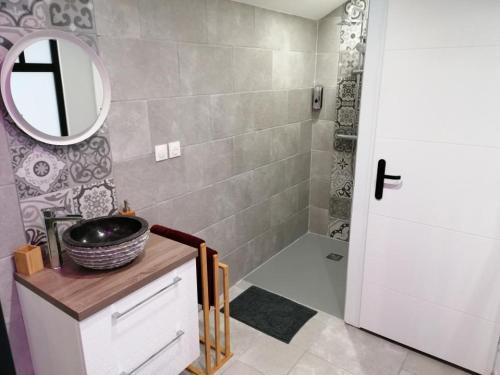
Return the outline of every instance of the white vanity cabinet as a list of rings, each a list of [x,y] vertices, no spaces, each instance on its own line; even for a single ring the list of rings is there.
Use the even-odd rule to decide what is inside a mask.
[[[176,375],[180,373],[199,356],[199,341],[196,273],[195,259],[191,259],[174,269],[81,320],[75,319],[46,296],[41,296],[23,283],[17,282],[17,286],[36,375],[120,375],[124,374],[151,375]],[[80,290],[82,307],[86,302],[85,290]]]

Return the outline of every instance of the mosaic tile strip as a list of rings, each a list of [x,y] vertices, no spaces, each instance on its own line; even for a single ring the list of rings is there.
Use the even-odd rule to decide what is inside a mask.
[[[46,242],[47,238],[42,215],[41,210],[45,208],[58,207],[64,207],[68,213],[75,213],[75,209],[74,209],[71,189],[66,189],[33,198],[26,199],[20,201],[21,211],[22,217],[24,224],[27,241],[32,244],[38,244]],[[57,224],[59,229],[61,232],[73,223],[70,222],[66,223],[65,222]]]
[[[48,11],[47,3],[43,0],[0,0],[0,26],[17,27],[34,28],[38,29],[47,27]]]
[[[362,74],[356,70],[362,70],[364,45],[366,38],[366,31],[368,0],[349,0],[344,7],[343,21],[340,27],[340,38],[338,76],[338,86],[336,104],[335,134],[357,134],[361,94]],[[333,162],[330,184],[329,227],[330,237],[347,241],[349,237],[349,222],[353,185],[355,142],[337,139],[334,141]]]
[[[117,211],[117,205],[115,193],[115,186],[112,179],[102,181],[86,185],[77,186],[73,188],[73,202],[75,207],[83,216],[86,219],[115,214]]]
[[[111,174],[112,168],[111,152],[109,143],[106,137],[98,134],[79,144],[73,145],[68,148],[68,156],[70,176],[73,182],[78,184],[91,182],[108,178]]]
[[[72,31],[80,30],[94,32],[95,30],[95,26],[93,10],[93,5],[91,0],[50,0],[49,9],[50,21],[50,25],[55,28],[60,28]]]

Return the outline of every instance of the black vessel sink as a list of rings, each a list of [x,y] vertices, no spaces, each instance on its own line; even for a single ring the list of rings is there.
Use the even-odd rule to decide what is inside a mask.
[[[70,227],[63,233],[62,238],[64,247],[68,254],[76,263],[88,268],[99,269],[109,269],[118,267],[129,263],[142,253],[149,235],[147,220],[137,217],[108,216],[82,221]]]
[[[148,229],[148,224],[144,219],[137,217],[108,216],[81,221],[67,229],[63,234],[63,239],[64,243],[72,246],[83,247],[92,247],[115,246],[132,240],[144,234]]]

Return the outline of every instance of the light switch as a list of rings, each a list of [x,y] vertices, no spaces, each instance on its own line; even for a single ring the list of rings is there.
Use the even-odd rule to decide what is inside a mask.
[[[155,158],[157,162],[160,161],[165,160],[169,158],[168,154],[168,145],[166,144],[163,144],[159,145],[155,145]]]
[[[170,142],[168,145],[169,153],[169,157],[172,158],[173,158],[181,156],[181,148],[179,140],[174,142]]]

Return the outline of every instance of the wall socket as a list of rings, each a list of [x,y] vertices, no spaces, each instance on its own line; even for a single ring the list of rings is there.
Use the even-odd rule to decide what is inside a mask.
[[[168,145],[166,144],[163,144],[159,145],[155,145],[155,159],[157,162],[165,160],[169,158]]]
[[[179,141],[176,141],[168,143],[169,157],[169,158],[173,158],[181,156],[181,148],[180,143]]]

